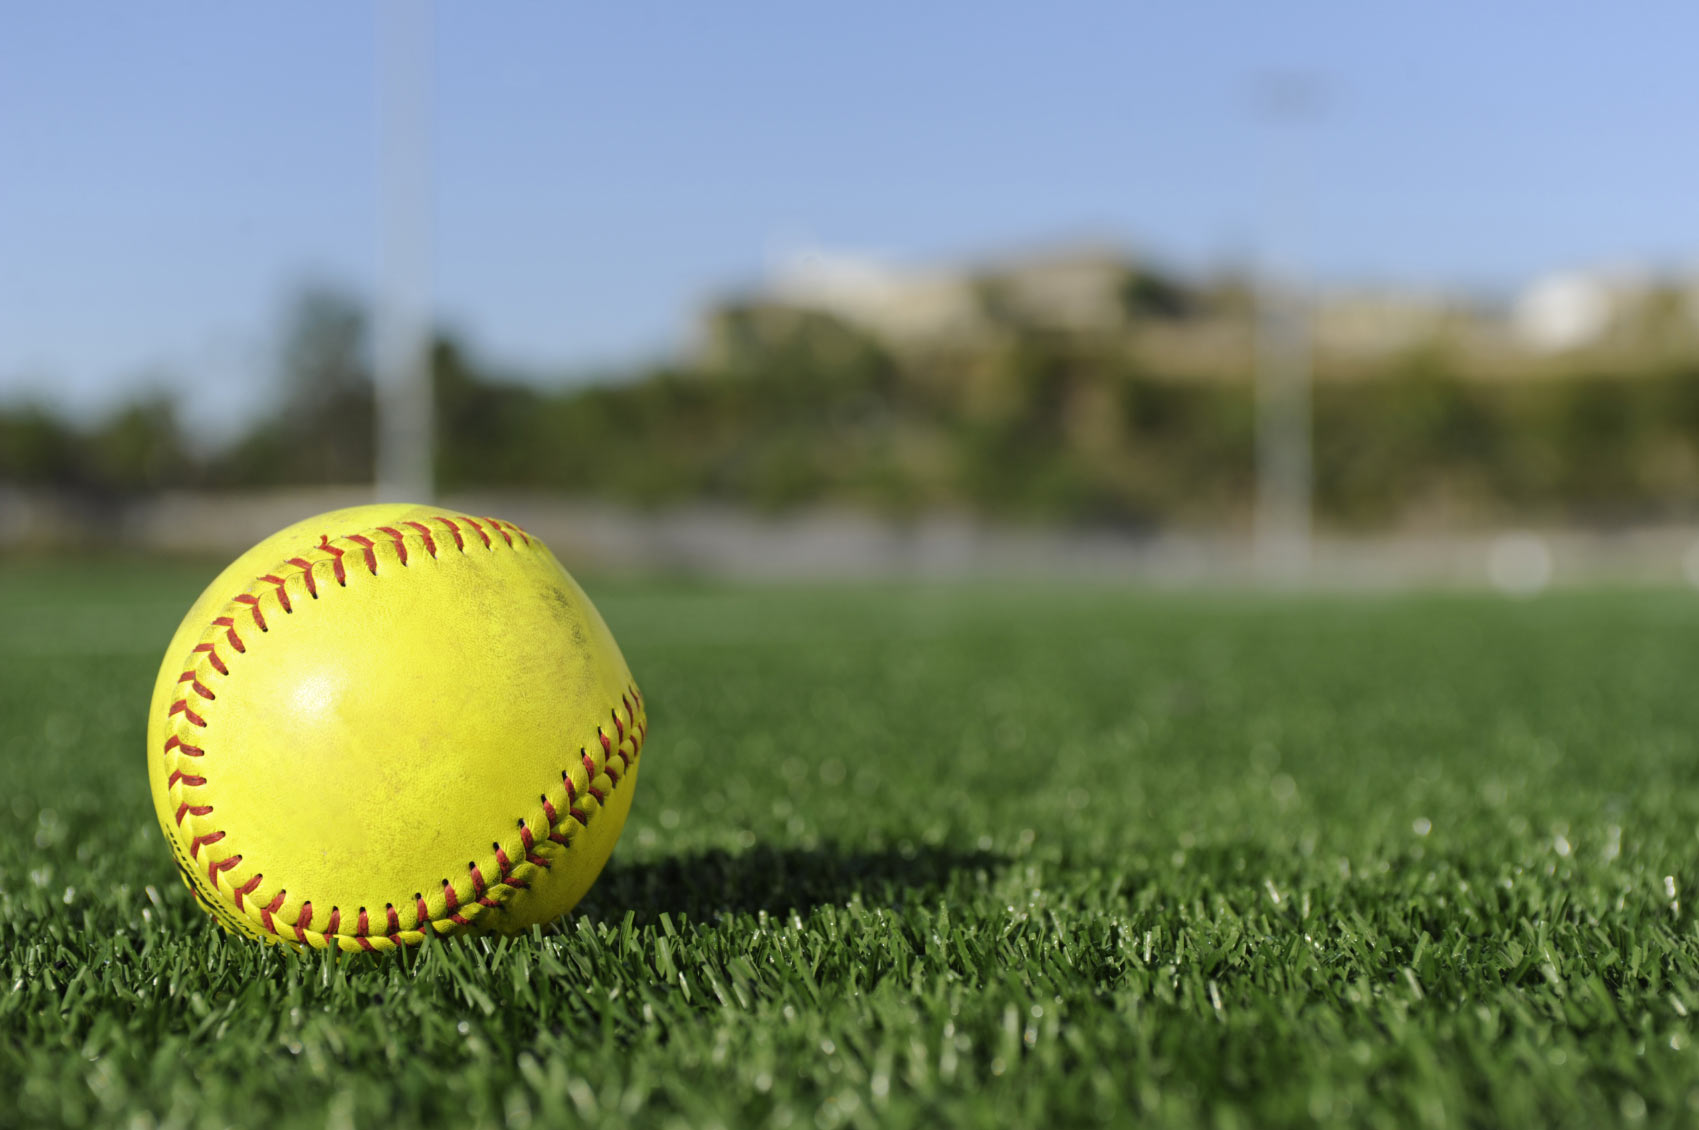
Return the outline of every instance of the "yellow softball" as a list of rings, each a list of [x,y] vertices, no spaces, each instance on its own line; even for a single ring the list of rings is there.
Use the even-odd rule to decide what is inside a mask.
[[[646,729],[644,704],[613,637],[589,600],[542,543],[511,523],[422,506],[378,505],[338,510],[289,526],[240,556],[200,595],[170,642],[156,682],[148,723],[148,769],[156,813],[186,883],[204,908],[231,931],[266,940],[349,951],[384,950],[463,930],[516,931],[557,918],[581,899],[606,863],[628,815]]]

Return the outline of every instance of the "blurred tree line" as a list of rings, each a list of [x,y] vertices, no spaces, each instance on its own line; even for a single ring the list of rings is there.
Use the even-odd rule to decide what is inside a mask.
[[[663,368],[614,383],[547,389],[491,373],[451,337],[434,344],[440,488],[526,488],[605,498],[642,506],[711,499],[772,510],[829,501],[900,516],[944,506],[1012,520],[1052,520],[1138,528],[1237,520],[1249,513],[1253,487],[1253,397],[1249,382],[1173,379],[1133,354],[1078,335],[1013,323],[992,347],[900,360],[877,341],[829,317],[798,311],[783,328],[708,368]],[[1314,424],[1318,516],[1337,528],[1414,522],[1648,520],[1699,515],[1699,362],[1664,355],[1635,369],[1515,381],[1471,380],[1442,349],[1420,348],[1364,379],[1317,383]],[[190,444],[170,398],[155,394],[122,406],[103,420],[79,427],[35,405],[0,405],[0,482],[114,496],[170,488],[246,488],[367,481],[372,467],[373,400],[365,312],[346,296],[320,290],[300,298],[283,333],[277,409],[216,451]],[[1152,279],[1128,287],[1129,308],[1152,319],[1186,318],[1193,298]]]

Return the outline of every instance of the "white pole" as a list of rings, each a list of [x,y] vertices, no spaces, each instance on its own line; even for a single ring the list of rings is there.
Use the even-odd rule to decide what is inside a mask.
[[[433,500],[434,427],[430,363],[432,288],[432,83],[435,9],[431,0],[381,0],[378,9],[378,112],[380,249],[374,332],[376,376],[376,492],[378,500],[426,502]]]

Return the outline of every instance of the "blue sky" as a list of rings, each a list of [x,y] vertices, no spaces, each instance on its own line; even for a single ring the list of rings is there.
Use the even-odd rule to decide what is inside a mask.
[[[1079,237],[1109,237],[1190,268],[1245,261],[1258,243],[1269,132],[1252,107],[1256,76],[1287,70],[1319,75],[1327,105],[1304,130],[1304,257],[1319,279],[1502,290],[1545,270],[1604,263],[1699,264],[1698,6],[1428,3],[1423,5],[1157,4],[552,5],[535,2],[437,9],[435,125],[435,285],[439,315],[494,362],[557,377],[660,352],[680,340],[704,295],[758,280],[774,246],[805,243],[921,261],[978,256]],[[0,396],[39,395],[85,410],[152,383],[189,391],[197,425],[218,430],[267,403],[275,331],[288,296],[308,281],[369,288],[377,256],[376,15],[364,4],[196,5],[161,2],[142,6],[10,5],[0,19]]]

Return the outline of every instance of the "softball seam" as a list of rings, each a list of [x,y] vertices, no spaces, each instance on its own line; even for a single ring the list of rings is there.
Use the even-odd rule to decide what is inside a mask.
[[[258,871],[241,886],[221,887],[220,876],[243,862],[241,853],[219,856],[213,848],[227,837],[224,829],[201,830],[215,807],[195,794],[209,783],[196,762],[206,754],[199,732],[209,728],[200,703],[217,701],[214,676],[229,677],[231,662],[218,653],[223,644],[238,656],[247,652],[237,617],[248,619],[262,633],[270,631],[261,602],[271,598],[285,616],[295,613],[287,585],[298,577],[310,600],[320,599],[316,568],[328,566],[334,584],[347,588],[350,570],[342,558],[355,552],[370,576],[378,576],[379,548],[392,552],[399,567],[408,566],[410,537],[430,558],[438,557],[438,538],[447,537],[464,556],[470,530],[485,550],[530,548],[533,539],[517,525],[497,519],[451,518],[437,514],[426,521],[407,521],[332,538],[322,534],[319,544],[257,579],[209,624],[207,636],[191,650],[192,666],[178,677],[178,695],[167,711],[168,732],[160,753],[171,760],[166,794],[174,807],[170,840],[180,868],[197,900],[227,926],[245,925],[283,941],[323,948],[333,944],[344,950],[385,950],[422,941],[427,929],[443,935],[467,927],[526,887],[536,871],[553,865],[539,850],[539,838],[523,816],[517,818],[517,858],[495,841],[484,866],[472,859],[460,882],[441,879],[442,915],[432,915],[423,892],[412,895],[412,925],[404,927],[394,902],[384,905],[380,924],[367,906],[355,909],[351,933],[341,908],[333,905],[319,930],[311,899],[301,901],[293,922],[280,921],[288,897],[285,885],[263,906],[251,898],[266,878]],[[610,712],[613,734],[597,725],[600,761],[583,745],[578,764],[560,771],[564,796],[558,806],[545,791],[539,795],[547,840],[566,850],[636,764],[647,733],[641,693],[632,684]],[[573,768],[583,768],[586,782],[580,787],[572,778]],[[484,871],[493,867],[496,881],[486,882]]]

